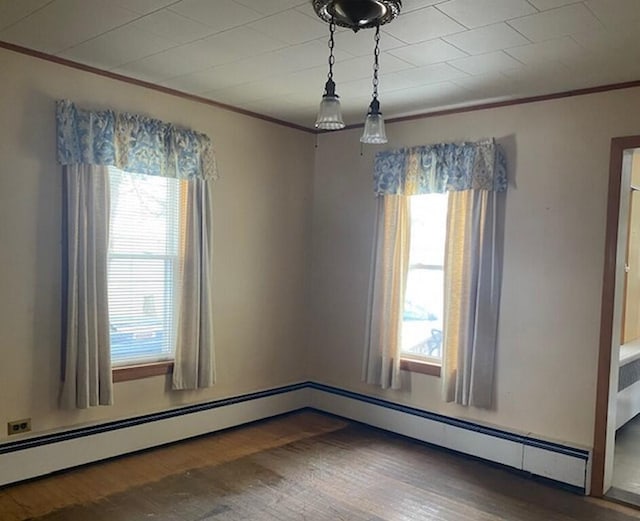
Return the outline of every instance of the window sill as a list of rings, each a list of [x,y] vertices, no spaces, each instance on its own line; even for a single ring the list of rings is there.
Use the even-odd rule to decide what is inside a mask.
[[[170,374],[173,372],[174,361],[161,361],[163,362],[158,362],[118,367],[113,368],[112,372],[113,382],[115,383],[161,375]]]
[[[436,363],[427,361],[412,359],[405,358],[400,360],[400,369],[405,371],[412,372],[434,376],[439,377],[441,376],[441,365]]]

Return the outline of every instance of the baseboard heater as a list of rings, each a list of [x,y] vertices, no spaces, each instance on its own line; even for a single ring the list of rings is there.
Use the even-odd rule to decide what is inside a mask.
[[[377,427],[436,446],[486,460],[537,476],[579,493],[587,493],[591,458],[588,450],[533,438],[456,419],[378,398],[313,382],[295,384],[112,422],[104,423],[0,444],[0,486],[17,482],[74,467],[218,431],[305,408],[311,408]]]

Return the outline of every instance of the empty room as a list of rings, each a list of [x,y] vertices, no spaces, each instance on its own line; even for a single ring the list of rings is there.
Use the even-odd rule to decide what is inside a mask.
[[[0,520],[363,520],[640,520],[640,299],[640,167],[640,0],[0,0]]]

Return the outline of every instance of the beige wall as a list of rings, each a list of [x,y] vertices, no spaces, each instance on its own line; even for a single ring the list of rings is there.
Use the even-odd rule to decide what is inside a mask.
[[[407,373],[403,392],[383,392],[360,383],[360,375],[374,210],[371,176],[374,147],[359,153],[359,130],[322,135],[315,157],[311,135],[0,49],[0,331],[0,425],[9,420],[30,416],[36,432],[140,414],[289,383],[308,378],[446,414],[552,439],[590,446],[592,440],[609,147],[611,137],[640,133],[640,88],[401,123],[388,126],[391,147],[495,136],[507,151],[511,186],[506,201],[504,270],[497,367],[496,408],[489,412],[441,403],[437,378]],[[213,389],[195,393],[170,393],[164,376],[116,384],[114,407],[77,412],[58,411],[60,263],[60,172],[55,162],[54,99],[65,97],[85,106],[140,112],[206,132],[214,139],[222,175],[215,189],[214,318],[217,336],[218,383]],[[304,281],[310,278],[308,303]]]
[[[360,381],[374,208],[371,177],[374,149],[367,148],[363,157],[359,153],[359,130],[322,135],[317,153],[314,187],[310,353],[310,377],[315,380],[397,401],[454,417],[465,418],[511,430],[591,447],[593,435],[594,409],[610,139],[616,136],[640,134],[640,88],[425,119],[388,125],[389,147],[394,147],[494,137],[506,148],[511,186],[506,199],[504,239],[504,264],[497,362],[496,409],[487,411],[447,404],[439,400],[439,378],[407,373],[404,391],[385,393]]]
[[[3,426],[10,420],[31,416],[34,431],[39,432],[93,421],[119,418],[165,409],[175,405],[213,399],[300,381],[304,375],[306,257],[308,253],[314,141],[313,135],[0,49],[0,275],[0,441],[7,436]],[[57,407],[59,364],[61,174],[55,159],[54,99],[67,98],[90,108],[107,107],[146,114],[205,132],[213,138],[222,177],[214,188],[214,306],[217,349],[218,384],[208,391],[168,392],[165,376],[115,384],[115,405],[81,412],[60,412]]]

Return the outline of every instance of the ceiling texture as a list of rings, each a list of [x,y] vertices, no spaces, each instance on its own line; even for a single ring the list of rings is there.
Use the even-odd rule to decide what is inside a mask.
[[[309,128],[313,127],[327,74],[328,26],[317,18],[308,0],[0,0],[0,39],[5,42],[223,103]],[[640,76],[640,0],[404,0],[400,17],[381,28],[380,97],[382,112],[388,118],[637,80]],[[334,77],[346,124],[362,123],[370,100],[374,30],[352,31],[340,28],[336,34]]]

